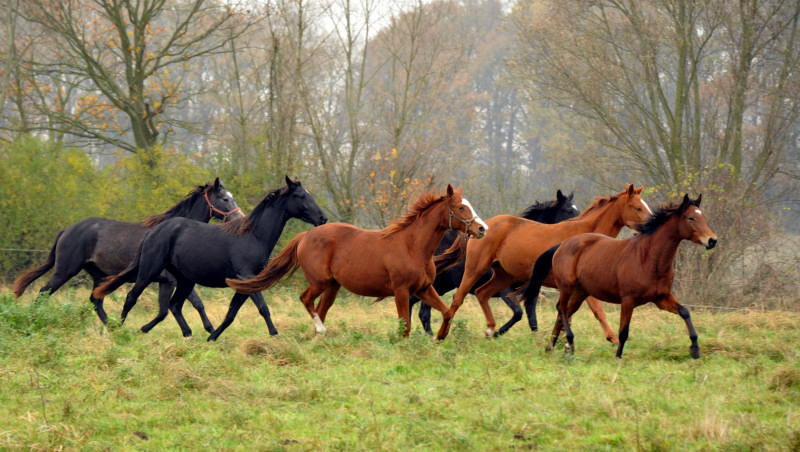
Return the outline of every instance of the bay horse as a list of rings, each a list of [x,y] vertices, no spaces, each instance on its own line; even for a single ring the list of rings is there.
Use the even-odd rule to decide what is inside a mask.
[[[589,295],[604,301],[621,305],[619,341],[616,357],[620,359],[629,333],[629,326],[633,309],[651,301],[660,309],[680,315],[686,324],[691,342],[690,355],[696,359],[700,356],[696,333],[688,309],[681,305],[671,291],[674,278],[674,260],[681,242],[688,240],[712,249],[718,240],[707,224],[705,215],[700,208],[701,196],[692,201],[686,193],[682,201],[658,209],[646,223],[638,228],[640,234],[624,240],[611,238],[600,234],[579,234],[550,249],[537,260],[524,296],[527,301],[536,297],[544,280],[551,274],[559,291],[558,312],[550,349],[555,345],[561,330],[566,329],[567,351],[574,352],[574,339],[569,320]]]
[[[288,220],[294,217],[316,226],[326,223],[327,219],[313,197],[298,181],[286,178],[286,186],[269,192],[249,215],[220,225],[210,225],[179,218],[167,220],[155,227],[145,238],[134,260],[119,274],[104,281],[92,294],[96,297],[102,297],[115,290],[123,283],[135,277],[135,284],[127,295],[122,314],[123,321],[146,286],[165,269],[175,276],[177,283],[175,291],[170,300],[159,299],[159,315],[140,329],[146,333],[163,320],[170,310],[178,322],[185,337],[191,336],[192,332],[181,313],[183,303],[196,284],[211,287],[226,287],[225,278],[239,275],[254,276],[264,267]],[[211,333],[209,340],[216,339],[230,324],[248,295],[234,294],[227,314],[221,325]],[[277,334],[264,299],[260,293],[253,293],[251,297],[265,321],[271,335]]]
[[[527,207],[519,216],[532,221],[549,224],[557,223],[577,216],[581,213],[573,203],[574,192],[566,196],[558,189],[554,201],[537,202]],[[461,258],[455,265],[437,273],[433,286],[437,293],[441,296],[458,287],[463,277],[465,260]],[[518,320],[522,318],[523,312],[517,301],[508,296],[512,289],[505,289],[493,295],[493,297],[500,297],[513,312],[514,317]],[[430,322],[431,307],[425,303],[421,303],[419,311],[419,318],[427,334],[433,335]],[[440,255],[450,247],[459,235],[455,230],[447,230],[434,255]],[[493,273],[489,269],[472,287],[469,293],[473,293],[476,289],[487,282]],[[415,295],[410,298],[410,309],[421,300]]]
[[[637,224],[646,220],[652,212],[640,195],[643,187],[636,189],[630,184],[627,189],[613,196],[598,198],[578,217],[555,224],[543,224],[510,215],[499,215],[488,220],[489,231],[484,239],[477,241],[467,241],[461,237],[443,254],[436,258],[437,271],[443,270],[466,253],[464,276],[450,306],[451,319],[462,304],[466,295],[482,275],[491,268],[494,273],[489,281],[474,291],[487,321],[486,336],[496,336],[504,334],[519,318],[512,318],[495,333],[495,321],[488,301],[492,295],[517,283],[524,283],[529,279],[535,260],[546,250],[569,237],[586,232],[596,232],[616,237],[624,226],[634,228]],[[613,343],[615,339],[599,301],[592,299],[587,302],[603,328],[607,339]],[[526,309],[531,329],[536,331],[535,305],[528,303]],[[436,337],[443,340],[449,332],[450,321],[444,321]],[[553,287],[553,282],[549,279],[544,282],[549,287]]]
[[[324,322],[341,286],[358,295],[383,298],[394,295],[398,316],[405,321],[404,338],[410,332],[409,298],[413,293],[447,317],[449,311],[432,286],[436,274],[432,255],[448,229],[454,229],[473,237],[481,238],[488,229],[467,200],[463,198],[461,186],[455,190],[449,184],[443,197],[426,192],[416,200],[405,215],[382,230],[374,231],[361,229],[345,223],[328,224],[297,235],[270,263],[260,274],[249,280],[228,279],[227,284],[238,292],[246,294],[268,289],[273,286],[282,278],[301,268],[309,285],[299,297],[314,322],[316,333],[326,333]],[[314,302],[321,294],[321,298],[315,310]]]
[[[16,297],[20,297],[31,283],[54,267],[54,272],[50,279],[39,291],[40,295],[46,292],[53,293],[82,270],[86,271],[93,279],[93,289],[100,285],[106,276],[118,274],[136,255],[138,247],[149,230],[169,218],[184,217],[195,221],[208,222],[213,218],[223,221],[244,216],[234,197],[225,187],[220,179],[216,178],[214,182],[199,186],[179,202],[163,213],[151,216],[141,222],[126,222],[94,217],[84,219],[59,232],[46,262],[40,266],[29,270],[13,282],[13,290]],[[174,279],[167,271],[159,274],[159,299],[169,299],[175,286]],[[193,290],[188,298],[198,312],[206,329],[211,333],[214,329],[206,314],[202,301]],[[103,297],[89,296],[99,320],[107,325],[107,315],[103,306]]]

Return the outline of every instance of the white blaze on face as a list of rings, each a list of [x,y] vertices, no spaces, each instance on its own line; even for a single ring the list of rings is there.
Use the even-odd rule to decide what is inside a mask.
[[[316,332],[320,334],[322,334],[326,333],[326,328],[317,314],[314,314],[313,320],[315,325]]]
[[[488,231],[488,226],[483,220],[478,217],[476,212],[467,199],[463,198],[462,199],[462,203],[469,208],[471,213],[471,217],[474,218],[477,223],[484,228],[484,231]]]
[[[695,213],[700,214],[702,215],[702,211],[699,209],[695,209]]]
[[[649,215],[651,215],[653,214],[652,210],[651,210],[646,202],[642,199],[641,200],[642,204]]]

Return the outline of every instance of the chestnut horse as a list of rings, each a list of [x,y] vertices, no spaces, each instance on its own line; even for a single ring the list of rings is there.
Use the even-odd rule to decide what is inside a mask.
[[[639,235],[623,240],[610,238],[599,234],[582,234],[572,237],[543,254],[536,263],[528,286],[525,290],[525,300],[537,297],[543,280],[549,275],[554,278],[559,291],[558,312],[551,345],[554,346],[562,328],[566,330],[567,350],[574,351],[573,335],[569,320],[589,295],[604,301],[621,305],[619,344],[616,357],[621,358],[628,333],[633,309],[651,301],[660,309],[680,315],[686,323],[691,341],[690,354],[695,359],[700,357],[697,337],[688,310],[680,304],[671,292],[674,276],[674,260],[681,241],[688,240],[712,249],[718,240],[707,224],[704,214],[699,207],[701,196],[692,201],[686,194],[682,201],[659,209],[639,230]]]
[[[643,187],[636,189],[630,184],[627,189],[613,196],[598,198],[578,217],[555,224],[543,224],[510,215],[500,215],[487,220],[489,228],[486,237],[479,241],[469,241],[466,245],[466,258],[464,275],[450,308],[452,318],[477,280],[489,269],[494,270],[491,279],[474,292],[487,320],[486,336],[504,334],[519,319],[513,317],[495,333],[495,321],[488,302],[491,296],[517,282],[522,283],[529,279],[535,261],[546,250],[572,236],[587,232],[596,232],[611,236],[618,235],[623,226],[633,227],[647,219],[652,212],[640,195]],[[436,259],[437,271],[442,271],[450,261],[456,261],[463,253],[465,239],[459,238],[450,249]],[[615,338],[599,302],[593,299],[587,301],[604,330],[607,339],[613,343]],[[529,303],[526,308],[531,329],[536,330],[535,304]],[[450,321],[444,321],[436,338],[443,339],[448,335]],[[554,287],[552,280],[545,280],[545,286]]]
[[[449,310],[432,286],[436,273],[432,255],[448,229],[455,229],[473,237],[482,238],[488,228],[475,212],[468,201],[462,197],[461,186],[456,191],[448,184],[445,197],[429,193],[423,194],[412,206],[405,216],[380,231],[365,230],[345,223],[326,224],[299,234],[254,278],[247,280],[226,279],[227,284],[241,294],[248,294],[268,289],[300,266],[310,286],[299,296],[314,323],[317,334],[325,332],[324,320],[341,287],[361,296],[380,297],[394,296],[398,317],[406,321],[404,337],[410,332],[409,297],[414,294],[439,311],[448,319]],[[315,310],[314,300],[321,295],[320,301]]]

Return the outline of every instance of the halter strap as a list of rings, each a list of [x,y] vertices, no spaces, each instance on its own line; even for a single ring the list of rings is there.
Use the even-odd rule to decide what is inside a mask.
[[[456,230],[460,235],[464,235],[468,240],[469,236],[469,228],[474,221],[479,218],[478,215],[474,215],[474,216],[467,220],[463,219],[460,217],[456,216],[452,209],[448,205],[449,215],[449,228],[454,230],[452,222],[454,218],[460,221],[465,224],[465,231],[463,232],[457,229]]]
[[[204,190],[204,197],[209,207],[209,214],[213,219],[213,213],[216,212],[223,215],[222,222],[226,222],[229,215],[236,212],[241,210],[240,206],[230,211],[226,212],[214,207],[208,197],[208,190]]]

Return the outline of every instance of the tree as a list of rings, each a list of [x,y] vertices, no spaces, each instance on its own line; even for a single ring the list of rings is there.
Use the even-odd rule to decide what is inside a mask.
[[[141,150],[147,155],[156,143],[164,140],[164,130],[181,125],[169,121],[168,108],[175,106],[182,96],[180,78],[185,66],[201,57],[228,51],[228,43],[251,24],[242,5],[229,2],[224,4],[202,0],[171,2],[164,0],[31,0],[22,3],[20,11],[24,18],[48,32],[50,55],[36,62],[35,74],[53,74],[79,92],[79,100],[63,109],[56,109],[42,98],[36,102],[37,108],[57,117],[57,122],[37,125],[39,129],[56,134],[68,134],[94,142],[106,143],[130,152]],[[149,165],[157,165],[154,154]]]

